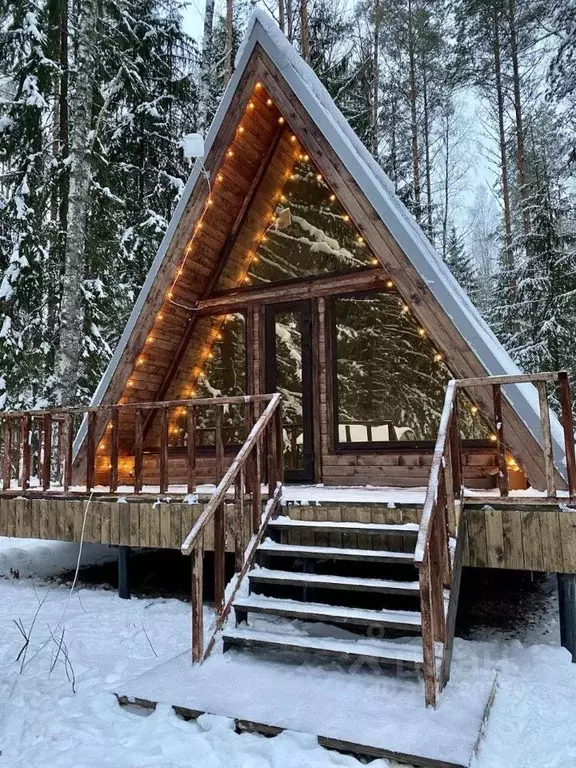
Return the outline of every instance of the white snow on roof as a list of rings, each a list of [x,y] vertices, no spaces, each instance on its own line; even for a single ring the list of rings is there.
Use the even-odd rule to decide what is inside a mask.
[[[318,128],[322,132],[421,277],[490,376],[521,373],[430,243],[413,217],[396,195],[390,180],[353,131],[316,75],[287,40],[271,17],[264,10],[256,9],[249,22],[246,35],[236,57],[236,69],[228,84],[206,139],[205,156],[209,153],[235,91],[256,44],[260,44],[279,70]],[[191,194],[201,175],[202,161],[197,160],[117,348],[95,393],[92,405],[100,402],[125,349]],[[532,384],[504,386],[505,396],[536,439],[541,442],[539,410],[537,391]],[[563,431],[558,420],[551,414],[554,451],[559,471],[564,471]],[[79,447],[84,434],[81,429],[75,442],[75,450]]]

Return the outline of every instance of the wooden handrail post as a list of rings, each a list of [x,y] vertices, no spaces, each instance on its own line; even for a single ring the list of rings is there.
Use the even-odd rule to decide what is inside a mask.
[[[195,491],[196,485],[196,408],[191,404],[187,409],[187,493],[192,495]]]
[[[96,411],[90,411],[88,417],[88,422],[86,444],[86,490],[88,491],[92,490],[94,483],[95,446]],[[69,436],[72,443],[72,435]]]
[[[452,491],[454,498],[460,499],[462,494],[463,479],[462,462],[462,452],[461,439],[459,427],[459,413],[457,391],[456,389],[453,405],[449,431],[450,450],[450,454],[452,469]]]
[[[72,466],[73,444],[73,416],[71,412],[65,415],[63,442],[63,454],[64,458],[63,473],[63,488],[65,493],[67,493],[72,481]]]
[[[214,516],[214,599],[217,613],[220,613],[224,606],[225,588],[225,561],[226,527],[225,501],[217,506]],[[224,452],[222,438],[222,410],[217,405],[216,412],[215,443],[216,459],[216,488],[222,478],[224,471]]]
[[[192,586],[191,591],[192,613],[192,659],[193,663],[198,663],[202,660],[204,647],[203,628],[203,560],[204,546],[202,538],[192,550],[191,555]]]
[[[420,570],[419,580],[420,578],[422,640],[423,658],[423,668],[426,705],[437,707],[437,690],[435,648],[433,637],[432,618],[432,606],[430,576],[429,550],[425,557]]]
[[[244,511],[245,499],[245,472],[243,466],[239,474],[239,482],[237,486],[238,492],[235,499],[234,510],[234,536],[235,558],[235,570],[238,574],[242,568],[245,546],[245,535],[246,523]]]
[[[134,490],[135,494],[139,494],[142,490],[143,454],[143,414],[142,410],[138,408],[135,413],[135,428],[134,451]]]
[[[278,470],[277,443],[276,434],[274,429],[275,421],[274,417],[270,422],[266,431],[266,443],[268,455],[267,468],[268,492],[269,499],[273,496],[277,484],[278,478],[277,476]]]
[[[509,493],[509,485],[508,468],[506,462],[506,449],[504,437],[501,384],[494,384],[492,388],[493,390],[493,403],[496,441],[497,445],[497,454],[499,474],[498,479],[501,496],[507,497]]]
[[[554,472],[554,465],[551,432],[551,427],[546,384],[545,380],[537,383],[539,399],[541,429],[542,433],[542,446],[545,470],[547,490],[548,496],[552,497],[556,496],[556,492]]]
[[[564,371],[558,374],[558,379],[560,387],[560,395],[562,422],[564,436],[569,497],[571,503],[576,501],[576,464],[574,442],[574,431],[570,387],[568,373]]]
[[[254,533],[259,528],[262,510],[261,489],[261,439],[259,439],[252,453],[253,457],[252,493],[251,533]]]
[[[42,473],[42,487],[44,491],[50,489],[51,479],[52,440],[52,414],[46,414],[44,418],[43,433],[43,450]]]
[[[22,490],[28,489],[29,485],[31,466],[31,446],[30,442],[31,438],[31,416],[28,413],[21,418],[20,428],[21,460],[22,458],[21,469],[21,486]]]
[[[4,420],[3,467],[3,490],[9,490],[11,482],[11,465],[12,443],[12,419],[9,417],[5,417]]]
[[[168,452],[168,443],[169,439],[168,428],[168,408],[163,406],[160,410],[160,444],[159,467],[159,487],[160,493],[166,493],[168,489],[168,465],[169,461]]]
[[[276,442],[277,474],[277,481],[282,483],[284,480],[284,446],[283,431],[282,408],[282,400],[278,404],[275,416],[274,423]]]
[[[112,408],[111,423],[111,437],[110,460],[109,483],[111,492],[115,492],[118,486],[118,465],[119,443],[119,429],[118,408]]]

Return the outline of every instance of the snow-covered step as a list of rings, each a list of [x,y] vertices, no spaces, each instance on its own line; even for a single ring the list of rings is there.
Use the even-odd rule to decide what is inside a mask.
[[[261,544],[258,551],[265,554],[277,556],[284,556],[298,558],[310,558],[322,560],[330,559],[359,561],[377,563],[400,564],[413,565],[414,553],[384,551],[380,550],[370,550],[347,548],[282,544],[269,540]]]
[[[404,595],[419,597],[419,581],[405,581],[351,577],[343,576],[294,572],[261,568],[256,568],[249,573],[250,583],[254,585],[263,584],[282,586],[316,587],[322,589],[330,589]]]
[[[421,669],[423,664],[421,647],[399,643],[387,642],[371,643],[330,638],[280,634],[243,628],[235,628],[225,632],[223,636],[224,651],[233,647],[311,653],[318,655],[336,657],[352,662],[360,660],[387,665],[408,667],[414,669]]]
[[[346,522],[314,521],[292,519],[284,516],[273,520],[269,524],[269,528],[277,530],[287,530],[334,533],[348,533],[409,536],[417,536],[419,529],[419,525],[414,523],[396,524],[381,524]]]
[[[347,607],[280,599],[252,595],[248,597],[237,598],[234,603],[234,608],[238,615],[252,613],[281,616],[292,619],[364,626],[376,626],[400,630],[419,631],[421,627],[421,617],[420,612],[388,609],[376,610]]]

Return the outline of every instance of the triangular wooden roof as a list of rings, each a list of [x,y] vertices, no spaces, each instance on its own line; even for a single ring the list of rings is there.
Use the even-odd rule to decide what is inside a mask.
[[[258,10],[253,14],[231,78],[206,138],[204,159],[197,161],[114,354],[92,400],[93,405],[129,400],[150,401],[190,396],[182,387],[190,378],[178,375],[183,359],[189,372],[197,352],[190,343],[190,326],[198,322],[192,307],[218,289],[237,286],[243,258],[251,247],[246,238],[274,214],[275,202],[271,191],[277,180],[276,163],[284,151],[283,172],[291,149],[286,129],[289,125],[361,231],[362,235],[438,349],[442,350],[453,374],[460,378],[521,373],[396,195],[389,179],[346,122],[324,87],[265,12]],[[532,383],[505,387],[506,440],[536,487],[543,484],[538,396]],[[138,370],[149,340],[166,349],[168,360],[166,366],[149,366],[141,385]],[[552,428],[555,456],[563,457],[563,436],[559,422],[553,418]],[[491,393],[474,391],[474,399],[491,412]],[[218,171],[227,162],[226,183],[219,184]],[[84,435],[81,429],[75,444],[78,450]],[[172,300],[166,313],[167,296]]]

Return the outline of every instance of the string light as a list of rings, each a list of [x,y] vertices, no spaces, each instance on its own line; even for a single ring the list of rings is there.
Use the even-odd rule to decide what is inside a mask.
[[[434,361],[436,362],[440,362],[444,359],[443,358],[442,354],[438,353],[437,352],[434,356]]]
[[[134,383],[132,379],[130,379],[129,381],[128,379],[128,383],[127,381],[129,387],[133,387],[134,385]]]
[[[164,316],[162,312],[158,313],[156,317],[158,321],[162,321],[164,318]]]
[[[308,154],[305,154],[303,157],[304,162],[308,162],[309,160],[310,159]]]
[[[244,131],[245,130],[243,126],[241,124],[238,128],[238,133],[242,134]]]
[[[269,106],[269,107],[273,105],[273,102],[271,98],[268,98],[266,102],[267,106]]]
[[[146,339],[146,344],[150,344],[153,343],[154,339],[152,336],[148,336]]]
[[[333,194],[331,194],[329,198],[330,201],[333,202],[336,200],[336,196]]]
[[[262,88],[262,84],[259,80],[255,85],[255,90],[260,90]]]
[[[386,283],[386,287],[388,288],[392,288],[393,286],[394,285],[392,280],[387,280]]]
[[[424,337],[426,334],[426,332],[424,328],[420,327],[418,330],[418,334],[420,337]]]
[[[294,143],[295,141],[296,143],[297,137],[294,135],[293,135],[290,137],[290,141]],[[302,156],[299,157],[302,158]]]
[[[248,104],[248,107],[250,110],[254,110],[255,106],[254,102],[250,101]]]
[[[280,116],[278,119],[278,123],[281,125],[283,125],[285,121],[284,117]]]
[[[409,310],[409,309],[408,305],[404,304],[403,304],[401,309],[401,313],[404,314],[406,314]]]
[[[491,433],[489,437],[489,440],[493,442],[496,442],[497,440],[497,435],[493,433]]]
[[[321,183],[323,179],[323,178],[321,174],[317,174],[316,177],[317,182]]]
[[[371,264],[375,266],[379,264],[379,262],[377,258],[373,257],[371,260]]]
[[[361,245],[364,244],[364,238],[360,236],[358,236],[357,240],[357,244]]]
[[[233,157],[234,153],[232,149],[229,149],[226,154],[228,155],[226,156],[230,158]]]
[[[345,222],[349,222],[350,218],[347,214],[346,214],[342,216],[342,220]]]
[[[470,409],[471,413],[474,415],[476,415],[478,412],[478,408],[476,405],[472,405]]]
[[[217,174],[217,180],[218,182],[222,182],[224,179],[224,177],[222,173],[218,173],[220,174]]]
[[[137,365],[142,365],[145,361],[143,357],[138,357],[137,361]]]

